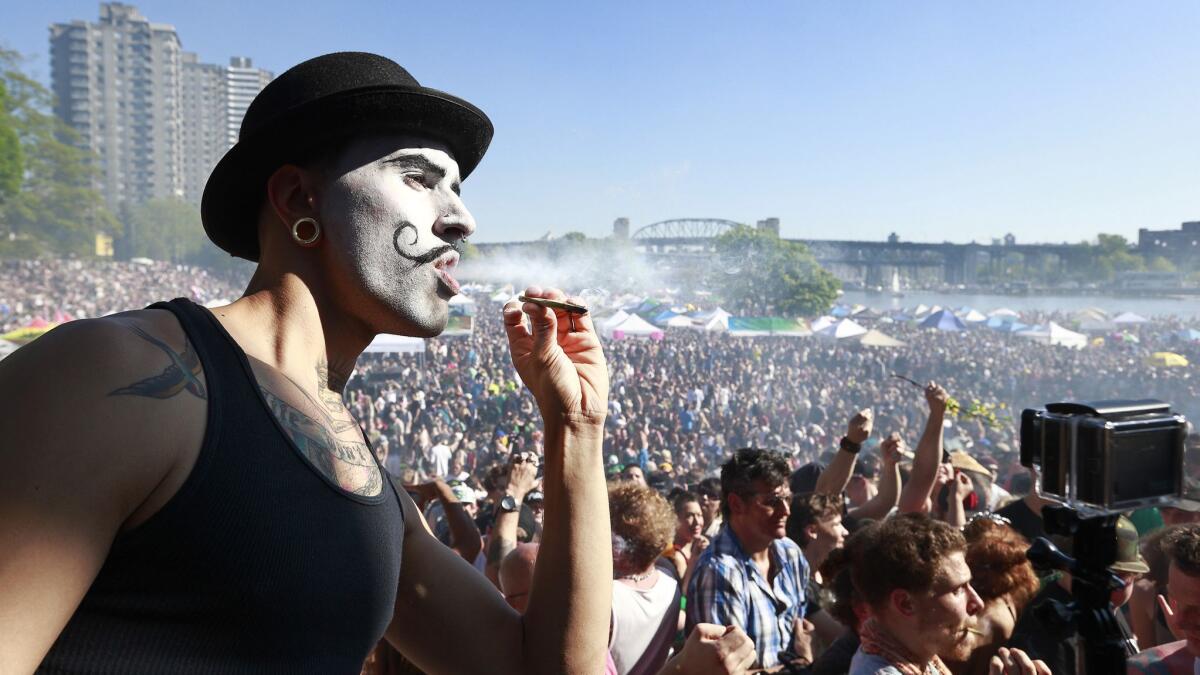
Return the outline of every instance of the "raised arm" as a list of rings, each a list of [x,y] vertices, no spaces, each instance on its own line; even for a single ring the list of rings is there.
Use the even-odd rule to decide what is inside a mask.
[[[506,492],[494,504],[496,517],[487,544],[486,576],[499,587],[499,568],[505,556],[516,548],[521,504],[536,482],[537,463],[530,453],[517,453],[509,466]],[[506,512],[501,507],[505,497],[510,497],[518,507],[516,511]]]
[[[602,458],[602,438],[608,391],[607,366],[590,316],[575,317],[573,331],[564,312],[515,302],[505,306],[504,320],[516,369],[535,397],[545,424],[545,517],[539,556],[525,616],[508,608],[493,585],[445,547],[431,546],[426,532],[407,533],[395,614],[386,634],[389,640],[422,670],[431,673],[487,672],[492,673],[596,673],[604,668],[612,585],[611,541]],[[563,300],[561,291],[529,288],[524,295]],[[521,310],[530,316],[531,329],[522,323]]]
[[[204,379],[171,378],[171,352],[177,357],[190,355],[177,324],[173,335],[159,334],[151,323],[127,318],[72,322],[49,333],[0,362],[0,538],[0,673],[33,673],[70,618],[99,571],[118,532],[148,517],[169,495],[163,493],[184,450],[198,451],[204,431]]]
[[[820,494],[841,494],[845,489],[853,472],[860,447],[870,435],[873,425],[873,416],[870,408],[866,408],[855,414],[848,423],[845,437],[848,447],[842,446],[829,466],[822,472],[817,481],[814,492]]]
[[[481,536],[478,528],[448,484],[440,477],[426,483],[406,486],[404,488],[416,491],[426,503],[435,499],[441,502],[450,532],[452,549],[468,562],[473,562],[482,548]]]
[[[869,518],[880,519],[888,515],[897,504],[899,499],[900,481],[899,465],[904,447],[904,442],[897,432],[885,438],[880,445],[881,461],[877,494],[865,503],[849,511],[850,516],[857,519]]]
[[[929,382],[924,393],[930,411],[924,431],[916,449],[911,476],[901,493],[899,507],[900,512],[919,512],[923,511],[934,485],[938,467],[942,460],[943,444],[943,426],[947,397],[947,391],[934,382]]]

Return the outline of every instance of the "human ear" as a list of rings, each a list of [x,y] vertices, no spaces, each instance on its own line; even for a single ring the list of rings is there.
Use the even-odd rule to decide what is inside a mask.
[[[267,179],[267,200],[270,211],[289,228],[297,219],[317,216],[316,200],[317,178],[315,173],[287,163],[280,167]]]
[[[889,601],[892,607],[903,616],[910,617],[915,615],[916,609],[912,596],[906,591],[902,589],[894,589],[889,596]]]

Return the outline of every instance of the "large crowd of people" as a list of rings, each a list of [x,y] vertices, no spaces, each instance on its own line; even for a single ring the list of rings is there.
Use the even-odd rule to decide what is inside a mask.
[[[1037,624],[1030,610],[1039,597],[1069,598],[1071,579],[1035,572],[1023,554],[1031,537],[1041,534],[1041,500],[1017,457],[1020,408],[1067,399],[1158,398],[1193,419],[1200,418],[1200,380],[1194,367],[1153,367],[1145,359],[1155,351],[1172,351],[1200,364],[1200,343],[1179,340],[1185,321],[1164,316],[1127,331],[1134,336],[1076,350],[1045,345],[999,331],[940,332],[897,321],[886,328],[907,346],[882,349],[809,337],[733,337],[717,332],[669,330],[663,339],[606,340],[611,386],[604,455],[611,486],[614,585],[608,673],[682,672],[683,657],[704,649],[720,657],[720,672],[927,673],[1020,672],[1069,672],[1075,660]],[[420,354],[364,353],[346,389],[347,402],[384,467],[417,499],[437,537],[486,575],[519,612],[536,568],[542,497],[539,468],[544,438],[537,407],[512,368],[498,306],[481,296],[470,336],[431,339]],[[245,283],[232,275],[175,265],[45,260],[0,262],[0,334],[42,319],[53,322],[96,316],[182,294],[203,303],[233,300]],[[1130,615],[1131,669],[1150,662],[1177,666],[1188,652],[1172,636],[1190,641],[1200,580],[1200,515],[1179,509],[1149,509],[1123,524],[1121,554],[1112,568],[1131,592],[1112,599]],[[407,672],[402,658],[381,645],[365,668],[371,673]],[[1026,321],[1069,320],[1065,315],[1040,315]],[[738,628],[714,634],[712,625]]]

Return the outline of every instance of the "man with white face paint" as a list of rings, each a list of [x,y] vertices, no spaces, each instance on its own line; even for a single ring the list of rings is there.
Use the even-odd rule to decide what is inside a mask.
[[[427,673],[594,673],[604,665],[612,571],[601,449],[608,385],[605,360],[590,318],[578,317],[569,331],[564,315],[531,303],[506,305],[504,315],[514,366],[538,403],[545,427],[545,525],[535,577],[524,616],[511,609],[484,578],[427,532],[410,497],[390,483],[342,399],[355,359],[378,333],[437,336],[446,326],[459,244],[476,229],[458,186],[480,161],[493,135],[488,117],[466,101],[420,85],[402,67],[379,55],[339,52],[307,61],[283,74],[261,92],[247,111],[239,141],[212,172],[201,209],[206,230],[217,246],[259,264],[243,298],[211,311],[185,300],[63,326],[0,364],[0,621],[0,672],[89,672],[356,673],[381,636]],[[534,287],[525,295],[563,300],[561,291]]]

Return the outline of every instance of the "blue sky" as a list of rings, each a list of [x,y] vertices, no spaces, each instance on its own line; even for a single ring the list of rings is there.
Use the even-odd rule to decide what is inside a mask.
[[[241,54],[278,73],[310,56],[343,49],[374,51],[396,59],[425,84],[463,96],[488,112],[497,127],[495,142],[480,168],[464,185],[464,194],[479,223],[478,241],[518,240],[575,230],[603,237],[617,216],[628,216],[635,227],[675,217],[720,217],[749,223],[768,216],[780,217],[785,237],[881,239],[894,231],[909,241],[988,241],[1011,231],[1021,241],[1077,241],[1105,231],[1135,237],[1139,226],[1163,230],[1200,217],[1200,3],[1188,2],[721,2],[571,3],[542,1],[430,3],[146,0],[134,3],[153,21],[175,24],[185,48],[214,63]],[[8,2],[0,26],[0,43],[34,57],[29,70],[46,78],[50,22],[98,18],[97,1]]]

